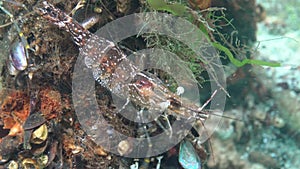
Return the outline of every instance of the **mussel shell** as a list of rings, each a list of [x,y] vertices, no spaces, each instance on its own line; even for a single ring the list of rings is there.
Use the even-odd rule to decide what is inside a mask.
[[[201,162],[199,157],[192,144],[187,140],[183,140],[180,145],[179,156],[179,162],[184,169],[201,169]]]
[[[37,164],[36,160],[29,158],[27,158],[23,160],[21,164],[22,166],[22,168],[27,169],[35,168],[35,169],[39,168],[38,164]]]
[[[37,158],[37,161],[40,166],[46,167],[46,165],[48,162],[49,161],[49,157],[46,155],[41,155],[41,156]]]
[[[45,152],[48,146],[48,143],[50,142],[46,141],[41,144],[37,145],[33,144],[31,150],[30,150],[33,155],[36,156],[40,155]]]
[[[131,153],[133,149],[132,143],[128,140],[121,140],[123,141],[119,142],[117,150],[120,155],[123,156],[121,155],[126,155]]]
[[[18,74],[19,71],[15,68],[12,62],[13,61],[8,61],[7,66],[7,67],[9,74],[14,76]]]
[[[48,137],[48,130],[46,124],[44,124],[42,125],[33,131],[31,137],[30,142],[34,144],[40,144],[44,142]]]
[[[62,148],[62,144],[58,143],[59,142],[55,140],[55,141],[52,142],[52,145],[50,145],[50,149],[48,151],[48,161],[46,165],[47,168],[55,168],[59,169],[63,168],[64,163],[63,161]]]
[[[31,130],[24,130],[23,146],[25,150],[30,150],[32,148],[30,144],[31,135],[33,131],[33,129],[29,129]]]
[[[9,169],[18,169],[19,167],[18,163],[15,161],[13,160],[12,159],[7,167]]]
[[[21,71],[27,68],[27,59],[24,45],[23,44],[21,41],[16,41],[12,43],[10,51],[10,60],[15,68],[17,70]]]
[[[35,128],[40,126],[45,123],[46,120],[40,112],[38,112],[34,113],[30,114],[30,115],[25,122],[24,126],[23,124],[23,129],[26,130],[34,129]]]
[[[9,161],[9,158],[3,157],[5,158],[1,157],[0,161],[0,165],[5,164]],[[1,167],[0,166],[0,168],[1,168]]]

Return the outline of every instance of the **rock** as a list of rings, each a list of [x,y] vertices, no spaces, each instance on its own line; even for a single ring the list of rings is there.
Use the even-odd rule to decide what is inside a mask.
[[[255,151],[254,151],[249,154],[249,161],[256,163],[262,164],[263,165],[267,168],[278,169],[280,168],[277,162],[272,157],[267,154],[261,152]]]
[[[288,122],[287,124],[292,130],[297,131],[300,129],[300,125],[299,121],[300,117],[300,100],[293,96],[294,95],[289,92],[285,91],[282,91],[278,92],[273,92],[273,95],[276,99],[276,103],[281,113],[280,114],[280,115],[284,121]]]

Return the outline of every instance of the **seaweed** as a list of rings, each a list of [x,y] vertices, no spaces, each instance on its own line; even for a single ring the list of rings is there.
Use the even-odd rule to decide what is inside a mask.
[[[186,7],[183,5],[179,3],[171,4],[166,3],[164,0],[147,0],[148,4],[154,9],[158,11],[166,11],[171,13],[176,16],[183,16],[186,11]]]
[[[231,63],[235,65],[237,67],[241,67],[247,64],[264,66],[275,67],[280,67],[281,65],[280,63],[276,62],[270,62],[259,60],[251,59],[247,59],[247,58],[240,61],[234,57],[232,53],[229,49],[218,42],[211,41],[209,37],[209,34],[203,23],[199,23],[198,27],[202,33],[204,33],[207,38],[215,48],[222,52],[224,52],[227,57]],[[192,21],[192,14],[187,12],[187,7],[184,5],[179,3],[169,4],[162,0],[147,0],[147,1],[151,8],[158,11],[166,11],[176,16],[186,16],[191,23]]]

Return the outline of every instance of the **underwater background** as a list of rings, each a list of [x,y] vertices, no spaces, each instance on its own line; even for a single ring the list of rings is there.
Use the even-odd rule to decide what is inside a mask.
[[[249,92],[234,109],[227,110],[224,114],[243,119],[242,121],[224,119],[220,129],[216,133],[212,142],[214,151],[216,164],[211,159],[209,167],[216,168],[279,168],[286,169],[291,168],[295,169],[300,167],[299,158],[299,131],[300,105],[299,107],[300,71],[299,67],[300,61],[300,43],[299,20],[300,12],[297,7],[300,1],[296,0],[289,0],[284,2],[275,0],[257,0],[256,2],[264,8],[264,19],[257,24],[257,41],[253,47],[256,51],[254,58],[261,59],[265,59],[280,62],[283,66],[274,68],[254,66],[250,69],[254,74],[250,81],[260,83],[261,85],[256,84],[255,90],[248,88]],[[242,85],[238,90],[243,90]],[[255,97],[260,97],[258,101]]]
[[[300,169],[300,23],[300,0],[226,0],[222,1],[216,0],[114,0],[87,0],[72,1],[50,0],[47,1],[83,25],[85,29],[93,34],[108,23],[136,12],[160,12],[183,18],[197,26],[219,54],[217,58],[221,60],[222,65],[216,65],[224,69],[226,76],[226,88],[216,91],[226,93],[226,102],[221,120],[213,134],[204,142],[200,142],[201,132],[205,135],[206,128],[202,121],[195,124],[183,140],[170,149],[156,156],[140,158],[130,158],[130,154],[138,147],[129,139],[122,140],[112,147],[118,154],[111,153],[100,145],[84,130],[74,109],[76,105],[72,99],[72,83],[76,61],[80,51],[84,49],[80,44],[85,42],[80,35],[69,33],[55,25],[55,21],[39,14],[35,9],[42,9],[40,0],[0,0],[0,62],[1,70],[0,97],[0,168],[110,168],[197,169],[201,168],[216,169]],[[201,104],[214,97],[214,91],[210,91],[207,69],[211,63],[198,56],[184,44],[166,36],[160,36],[155,31],[126,38],[117,44],[126,54],[144,49],[158,47],[176,54],[183,60],[182,65],[189,67],[198,83]],[[179,109],[173,108],[173,114],[163,115],[148,123],[134,123],[118,114],[123,108],[119,110],[110,91],[96,82],[96,99],[102,114],[111,126],[100,126],[98,130],[113,135],[112,127],[128,136],[146,138],[167,131],[169,125],[178,120],[176,112],[181,113],[180,104],[175,104]],[[161,70],[147,69],[149,79],[157,79],[156,84],[167,87],[173,93],[179,92],[180,86],[172,76]],[[217,115],[209,106],[198,112],[211,116]],[[140,80],[141,87],[148,87],[150,81]],[[87,117],[86,123],[91,126],[93,118]],[[200,107],[197,102],[188,108]],[[84,103],[82,109],[91,110]],[[163,63],[167,60],[156,60]],[[113,141],[105,141],[106,145]],[[147,93],[140,98],[146,98]],[[82,99],[88,96],[83,95]]]

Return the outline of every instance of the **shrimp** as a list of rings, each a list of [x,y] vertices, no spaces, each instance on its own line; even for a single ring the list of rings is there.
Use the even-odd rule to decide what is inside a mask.
[[[113,42],[102,37],[94,35],[90,32],[82,27],[78,22],[74,20],[64,12],[45,1],[44,1],[42,7],[38,8],[38,12],[41,16],[60,28],[68,32],[72,35],[74,42],[78,45],[80,50],[83,54],[86,66],[92,70],[94,79],[101,85],[109,89],[112,93],[124,98],[128,98],[129,100],[143,109],[164,111],[167,110],[172,113],[186,118],[195,117],[199,117],[203,123],[208,116],[208,114],[202,110],[204,106],[200,107],[194,104],[189,104],[183,101],[179,96],[168,89],[158,77],[148,72],[141,70],[131,62],[120,48]]]

